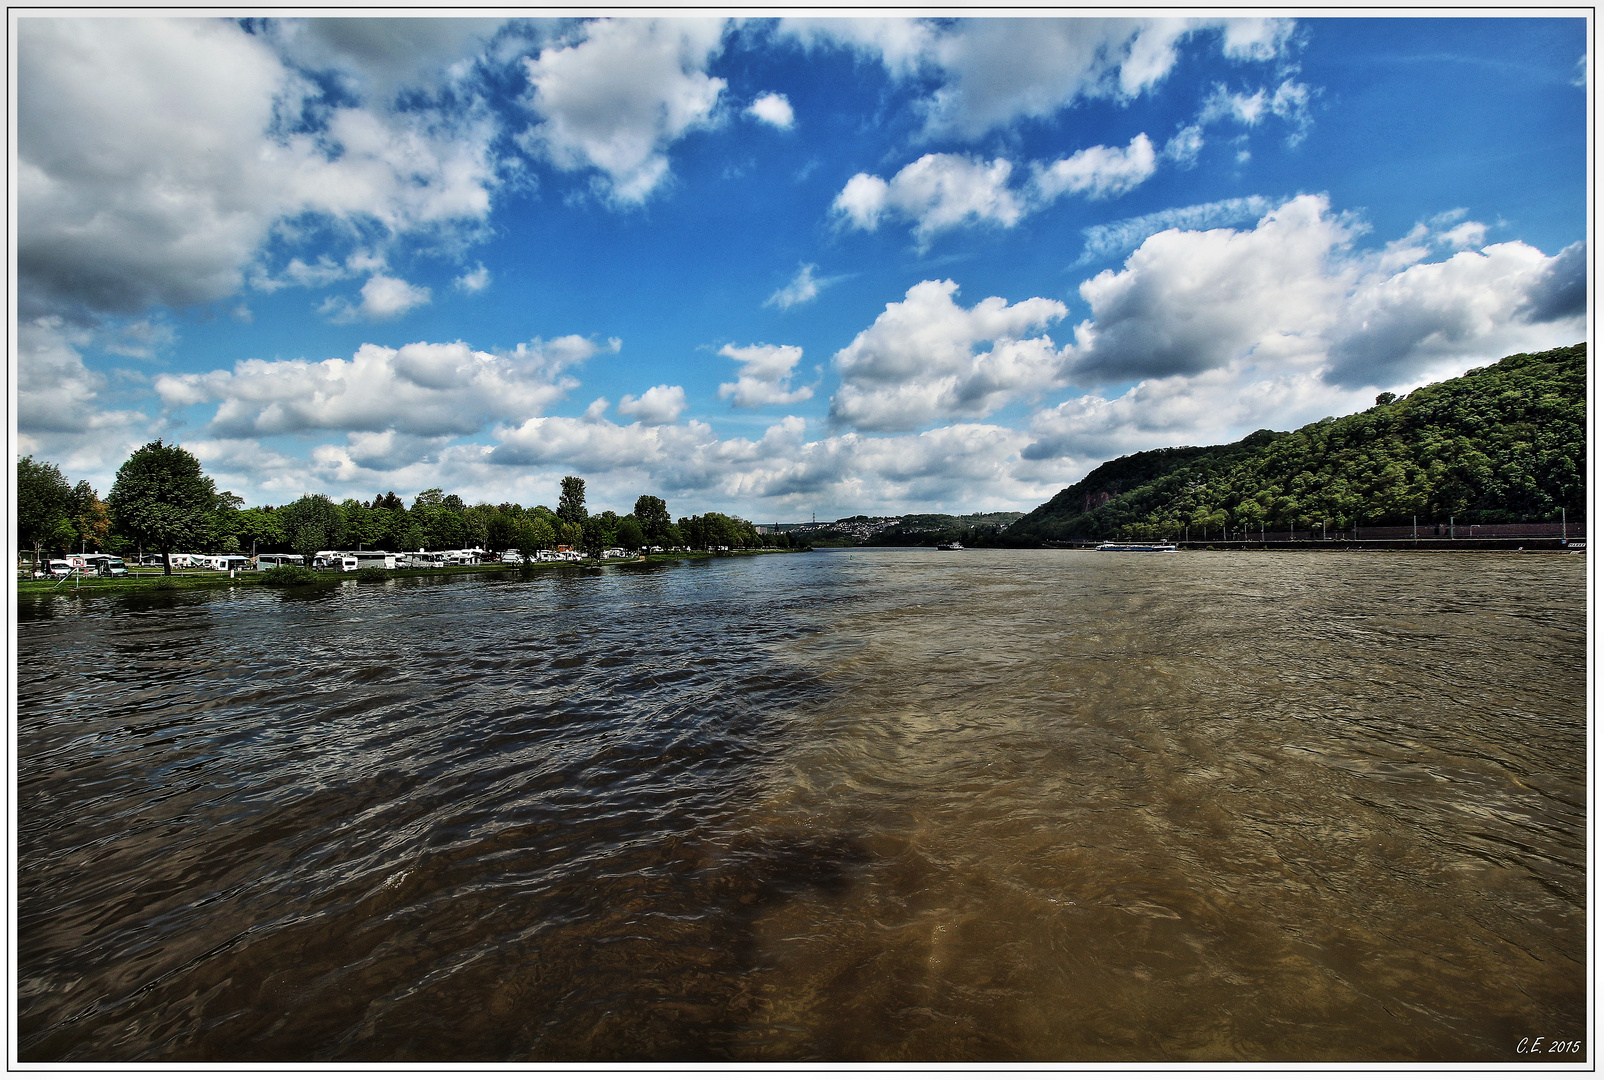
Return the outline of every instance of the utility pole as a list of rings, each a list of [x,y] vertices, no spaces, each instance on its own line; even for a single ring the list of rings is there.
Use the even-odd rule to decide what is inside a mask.
[[[1565,514],[1565,510],[1562,506],[1562,547],[1568,542],[1568,533]]]

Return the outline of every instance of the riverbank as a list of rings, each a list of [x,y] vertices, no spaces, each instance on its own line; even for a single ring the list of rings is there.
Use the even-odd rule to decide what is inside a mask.
[[[796,549],[764,548],[725,552],[681,552],[650,554],[631,559],[582,560],[575,562],[496,563],[462,566],[381,570],[382,577],[358,577],[367,571],[346,572],[332,571],[314,572],[309,580],[295,585],[274,584],[263,579],[263,571],[240,572],[231,577],[227,572],[202,570],[179,571],[172,574],[135,572],[124,578],[92,577],[56,579],[18,580],[17,597],[92,592],[170,591],[227,587],[286,588],[322,587],[350,581],[361,583],[404,578],[445,577],[467,574],[519,574],[548,572],[561,569],[593,569],[610,566],[649,565],[680,561],[785,553]]]

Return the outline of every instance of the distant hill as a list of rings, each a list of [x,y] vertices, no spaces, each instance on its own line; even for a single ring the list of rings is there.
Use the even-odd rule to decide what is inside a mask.
[[[1454,379],[1422,387],[1399,399],[1383,393],[1373,408],[1342,418],[1327,418],[1291,432],[1257,431],[1234,444],[1150,450],[1107,462],[1001,532],[1001,543],[1032,544],[1047,540],[1180,537],[1186,527],[1263,526],[1272,529],[1305,528],[1318,521],[1372,525],[1446,522],[1451,514],[1463,524],[1557,520],[1563,508],[1572,521],[1584,518],[1586,494],[1586,346],[1581,344],[1540,353],[1514,355]]]
[[[1023,517],[1020,512],[990,512],[961,515],[931,514],[873,517],[861,515],[829,522],[779,527],[817,546],[852,546],[933,545],[960,538],[968,542],[982,536],[994,536],[1007,526]]]

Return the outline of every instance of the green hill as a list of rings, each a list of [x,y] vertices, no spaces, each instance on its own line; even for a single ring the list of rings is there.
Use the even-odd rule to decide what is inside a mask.
[[[1260,526],[1271,529],[1308,528],[1312,522],[1373,525],[1443,522],[1452,514],[1461,524],[1556,520],[1563,509],[1572,521],[1584,518],[1586,489],[1586,346],[1582,344],[1535,354],[1519,354],[1396,399],[1383,393],[1373,408],[1346,417],[1325,419],[1291,432],[1260,430],[1232,444],[1152,450],[1108,461],[1002,532],[1003,543],[1034,543],[1046,540],[1179,537],[1185,527]]]

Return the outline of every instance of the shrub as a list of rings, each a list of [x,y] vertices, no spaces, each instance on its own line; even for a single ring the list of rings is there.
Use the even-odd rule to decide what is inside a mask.
[[[355,578],[360,583],[381,583],[389,579],[385,569],[378,567],[367,567],[356,571]]]
[[[311,583],[317,579],[317,575],[307,568],[293,565],[280,565],[269,569],[261,574],[261,581],[265,584],[275,586],[291,586]]]

